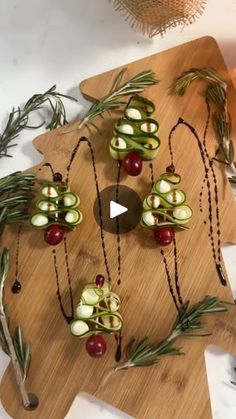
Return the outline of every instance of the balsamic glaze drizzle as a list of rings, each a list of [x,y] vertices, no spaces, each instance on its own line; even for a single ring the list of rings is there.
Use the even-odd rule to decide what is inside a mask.
[[[173,242],[174,246],[174,256],[175,274],[175,286],[179,302],[180,306],[184,305],[183,304],[183,300],[181,294],[179,281],[178,266],[178,260],[177,247],[175,233],[174,234]]]
[[[51,171],[52,177],[54,175],[54,171],[52,166],[51,163],[48,162],[42,165],[44,166],[41,167],[49,167]]]
[[[175,293],[173,288],[172,283],[168,266],[167,260],[164,253],[163,249],[161,249],[160,252],[163,258],[164,265],[167,279],[169,290],[172,297],[172,299],[174,303],[177,310],[178,311],[180,310],[179,305],[176,298]],[[182,302],[182,299],[181,300]]]
[[[19,280],[19,258],[20,244],[20,240],[22,229],[22,224],[20,224],[18,228],[16,244],[16,253],[15,276],[15,281],[11,288],[12,292],[12,293],[16,294],[20,292],[22,288],[22,286]]]
[[[63,240],[64,246],[64,250],[66,266],[67,276],[68,285],[70,298],[71,310],[71,315],[73,319],[74,311],[74,304],[73,300],[72,285],[71,277],[70,272],[68,256],[67,241],[66,237],[65,236]]]
[[[53,248],[52,252],[54,263],[55,275],[56,279],[57,291],[57,295],[61,311],[63,316],[68,323],[73,319],[73,316],[67,316],[66,311],[65,313],[64,307],[62,302],[62,298],[60,290],[59,278],[58,267],[57,263],[56,250],[54,249]]]
[[[173,302],[178,312],[183,304],[183,300],[181,294],[180,286],[179,281],[178,266],[178,262],[177,245],[175,235],[174,236],[174,241],[173,239],[174,249],[174,258],[175,280],[175,286],[176,294],[175,292],[172,283],[171,276],[169,270],[167,259],[165,255],[164,250],[161,248],[160,252],[162,256],[165,269],[168,286]],[[154,172],[152,162],[149,166],[151,170],[151,182],[152,188],[154,185]],[[177,293],[177,297],[176,299],[176,295]]]
[[[82,142],[85,142],[89,147],[92,164],[95,184],[98,202],[99,215],[100,225],[100,234],[102,246],[104,261],[105,266],[109,282],[111,282],[111,279],[107,255],[105,241],[104,232],[103,228],[104,224],[102,210],[102,205],[100,193],[97,173],[94,153],[93,148],[90,141],[85,137],[80,137],[76,144],[71,153],[70,159],[66,169],[66,182],[69,183],[69,177],[72,164],[76,156]],[[66,238],[64,238],[64,248],[67,276],[70,297],[72,317],[68,317],[65,312],[62,301],[59,284],[59,277],[57,263],[56,250],[53,251],[53,257],[57,286],[57,294],[60,306],[61,311],[66,321],[70,322],[73,317],[74,307],[72,290],[71,281],[70,270],[69,266],[67,245]]]
[[[120,218],[116,217],[116,229],[117,247],[117,260],[118,264],[117,265],[118,275],[117,284],[120,285],[121,281],[121,255],[120,236],[119,219]],[[119,189],[120,181],[121,167],[121,163],[122,162],[118,161],[117,166],[117,173],[116,192],[116,201],[118,204],[119,200]]]
[[[154,175],[153,164],[151,163],[149,164],[151,175],[151,185],[153,189],[154,183]]]
[[[210,117],[210,107],[208,101],[207,104],[208,113],[206,127],[204,133],[204,139],[202,143],[194,127],[185,121],[181,118],[179,118],[178,122],[174,125],[170,132],[168,142],[169,149],[171,160],[171,164],[173,164],[173,152],[171,143],[172,137],[175,131],[179,125],[184,125],[190,130],[197,142],[201,157],[202,162],[204,167],[205,175],[204,180],[206,184],[207,189],[208,201],[208,212],[209,230],[209,234],[212,252],[213,259],[215,264],[218,275],[222,285],[226,286],[227,284],[226,279],[221,266],[221,252],[220,248],[221,244],[220,234],[220,223],[219,210],[218,203],[219,205],[217,182],[215,171],[213,166],[213,162],[209,155],[206,145],[206,136],[208,128]],[[209,176],[209,172],[211,173],[213,181],[214,187],[213,193],[215,202],[216,225],[217,243],[215,246],[214,234],[213,213],[212,197],[212,193],[210,181]]]

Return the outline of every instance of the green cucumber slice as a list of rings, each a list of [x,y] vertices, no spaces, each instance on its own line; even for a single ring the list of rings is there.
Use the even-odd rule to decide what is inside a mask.
[[[164,179],[162,179],[155,182],[153,189],[153,190],[162,195],[165,194],[169,193],[172,189],[172,188],[169,182]]]
[[[43,201],[40,201],[37,205],[37,206],[41,211],[46,212],[56,211],[56,205],[52,202],[41,200]]]
[[[174,206],[180,205],[184,203],[186,200],[186,196],[184,192],[184,191],[178,189],[174,189],[166,195],[165,198],[166,201]]]
[[[135,133],[135,129],[133,125],[126,120],[120,120],[115,126],[115,130],[118,134],[121,133],[128,135],[133,135]]]
[[[48,225],[49,221],[49,219],[45,214],[39,213],[35,213],[31,218],[31,224],[34,226],[38,228],[43,228]]]
[[[140,123],[140,130],[145,133],[151,133],[153,134],[157,132],[159,128],[159,124],[153,119],[147,119],[147,120]]]
[[[127,108],[134,107],[140,110],[142,113],[148,115],[146,116],[150,116],[155,110],[155,106],[154,103],[150,100],[141,96],[137,95],[134,95],[130,100],[128,103]]]
[[[83,302],[83,304],[95,306],[94,305],[98,304],[100,297],[96,291],[96,289],[87,287],[88,288],[85,288],[82,294],[81,299]]]
[[[76,308],[76,317],[79,319],[89,319],[93,314],[94,309],[93,306],[89,305],[79,304]]]
[[[53,185],[55,184],[47,184],[42,186],[40,192],[42,196],[49,198],[57,198],[59,196],[58,189]]]
[[[127,108],[126,108],[124,113],[126,117],[132,121],[136,121],[144,119],[145,115],[139,108],[131,107]]]
[[[62,198],[63,200],[63,206],[66,207],[74,208],[78,206],[80,203],[80,199],[78,195],[74,193],[68,192],[70,193],[65,193]]]
[[[122,327],[122,320],[121,316],[117,313],[115,314],[109,315],[105,315],[101,317],[102,322],[105,328],[110,331],[117,331],[121,329]]]
[[[79,320],[75,320],[70,323],[70,330],[72,334],[72,335],[77,336],[83,336],[89,332],[89,327],[85,321]]]
[[[160,197],[156,194],[149,194],[146,198],[143,203],[143,208],[146,209],[155,209],[159,207],[161,203],[161,201]]]
[[[166,172],[160,175],[160,179],[163,179],[173,184],[175,184],[175,185],[180,183],[181,181],[181,176],[179,174],[175,173]]]
[[[179,220],[178,221],[178,223],[184,223],[188,222],[190,218],[192,218],[193,213],[191,208],[187,205],[181,205],[183,206],[179,206],[173,209],[173,219]]]
[[[70,209],[72,210],[67,211],[64,216],[64,219],[66,223],[72,225],[76,225],[80,223],[81,223],[82,219],[82,214],[81,212],[74,209]]]

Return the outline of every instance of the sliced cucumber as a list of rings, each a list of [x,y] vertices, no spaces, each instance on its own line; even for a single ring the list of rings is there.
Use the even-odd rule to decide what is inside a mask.
[[[158,215],[153,213],[152,211],[144,211],[142,216],[142,220],[143,224],[147,226],[147,227],[156,226],[159,224],[158,219]]]
[[[80,199],[78,195],[74,193],[68,192],[70,193],[67,193],[63,194],[63,205],[66,207],[77,207],[80,203]]]
[[[89,327],[85,321],[79,320],[75,320],[70,323],[70,327],[71,333],[75,336],[82,336],[89,332]]]
[[[57,198],[59,195],[57,188],[54,186],[49,184],[47,185],[42,186],[41,191],[40,190],[42,196],[49,198]]]
[[[125,116],[129,119],[134,121],[141,120],[142,120],[144,115],[143,114],[138,108],[130,107],[125,110]]]
[[[41,228],[42,228],[48,225],[49,221],[49,219],[45,214],[39,213],[35,213],[31,218],[31,224],[36,227]]]
[[[155,120],[151,119],[147,119],[147,120],[141,123],[140,126],[140,130],[145,133],[151,133],[153,134],[157,132],[159,127],[159,125]]]
[[[181,181],[181,176],[179,174],[175,173],[166,172],[162,174],[161,173],[160,179],[164,179],[169,182],[173,184],[179,184]]]
[[[109,331],[117,331],[121,329],[122,327],[122,321],[121,317],[117,314],[112,314],[114,315],[106,315],[102,317],[102,323],[104,324],[105,328],[109,329]]]
[[[111,142],[111,146],[118,150],[122,150],[127,149],[127,145],[126,141],[122,138],[118,136],[116,136],[112,138]]]
[[[87,288],[89,287],[85,288],[82,294],[81,299],[84,305],[85,304],[90,305],[95,305],[99,303],[100,297],[98,293],[97,292],[96,288]]]
[[[79,318],[89,319],[93,314],[94,308],[92,307],[94,306],[88,305],[79,304],[76,308],[76,317]]]
[[[133,128],[132,124],[127,121],[122,122],[120,121],[116,124],[115,129],[118,133],[121,133],[129,135],[133,135],[135,131],[134,126]]]
[[[40,201],[37,205],[38,208],[42,211],[47,212],[56,211],[56,205],[54,203],[47,201]]]
[[[145,200],[144,200],[143,204],[143,208],[146,209],[150,209],[154,208],[155,209],[159,207],[161,203],[161,201],[160,197],[156,194],[149,194]]]
[[[189,221],[189,220],[192,216],[193,215],[192,210],[189,206],[185,205],[183,205],[178,207],[173,210],[173,218],[177,220],[178,220],[179,223],[184,223]]]
[[[139,109],[145,117],[148,116],[150,116],[155,110],[155,106],[153,102],[148,99],[138,95],[134,95],[130,100],[127,106],[127,108],[133,107]]]
[[[184,192],[182,190],[174,189],[165,196],[166,201],[171,204],[175,205],[179,205],[185,202],[186,198],[186,196]]]
[[[159,192],[157,193],[165,194],[171,191],[171,188],[172,190],[170,183],[163,179],[160,180],[158,180],[154,185],[154,191]]]
[[[67,211],[64,217],[66,223],[73,225],[75,225],[79,224],[82,220],[81,221],[82,216],[81,212],[74,209],[70,209],[72,210]]]

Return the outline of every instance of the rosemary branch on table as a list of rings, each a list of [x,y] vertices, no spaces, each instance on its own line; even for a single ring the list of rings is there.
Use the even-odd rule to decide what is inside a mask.
[[[107,111],[108,112],[113,109],[121,107],[126,105],[126,101],[121,100],[126,96],[137,94],[143,92],[147,88],[160,82],[156,78],[155,73],[151,70],[146,70],[141,72],[129,80],[122,84],[123,78],[127,68],[123,68],[118,74],[109,93],[93,104],[88,111],[84,116],[80,122],[78,128],[79,129],[86,124],[91,123],[91,119],[99,115],[102,116],[103,113]],[[97,128],[95,124],[91,124],[96,128]]]
[[[200,332],[204,329],[204,324],[202,321],[202,316],[209,313],[226,312],[228,309],[225,302],[221,302],[218,297],[210,296],[206,296],[199,303],[192,305],[188,302],[182,306],[176,318],[171,331],[167,338],[156,344],[150,344],[148,337],[140,340],[132,340],[128,345],[126,350],[125,359],[114,367],[107,373],[102,381],[101,387],[103,386],[112,373],[137,367],[151,366],[159,362],[161,358],[168,356],[185,355],[181,348],[174,346],[176,339],[182,336],[187,337],[198,337],[207,336],[211,333],[204,333]]]
[[[31,345],[26,343],[25,343],[22,332],[20,327],[17,327],[13,336],[12,337],[9,328],[9,319],[6,306],[4,303],[4,287],[8,272],[9,260],[9,251],[5,248],[0,254],[0,344],[3,350],[11,359],[12,364],[15,372],[17,383],[19,387],[21,394],[23,403],[25,407],[31,406],[30,399],[25,387],[25,382],[30,365],[31,359]]]
[[[26,204],[29,202],[31,189],[35,178],[35,175],[27,173],[17,172],[11,174],[0,179],[0,236],[5,225],[10,223],[17,222],[27,219],[29,215],[26,209]]]
[[[214,114],[213,119],[213,124],[218,143],[218,149],[214,160],[229,166],[233,174],[229,179],[230,182],[236,184],[236,167],[234,161],[234,149],[231,132],[231,128],[230,115],[228,111],[227,94],[227,84],[220,76],[217,71],[211,68],[193,68],[184,72],[176,79],[171,87],[171,93],[176,95],[183,96],[192,82],[196,80],[205,80],[209,83],[206,89],[203,93],[207,101],[211,102],[216,106],[217,110]],[[215,158],[219,154],[220,158]]]
[[[54,129],[60,126],[62,126],[68,123],[64,104],[61,98],[65,98],[76,101],[76,99],[70,96],[59,93],[56,89],[56,84],[42,94],[35,94],[26,102],[22,108],[21,107],[13,108],[9,116],[5,127],[0,137],[0,157],[12,157],[9,153],[9,149],[18,145],[13,140],[18,137],[21,131],[26,128],[31,129],[36,129],[46,124],[46,129]],[[29,116],[34,112],[41,109],[44,104],[49,105],[52,113],[51,119],[48,122],[44,121],[38,126],[29,126]]]

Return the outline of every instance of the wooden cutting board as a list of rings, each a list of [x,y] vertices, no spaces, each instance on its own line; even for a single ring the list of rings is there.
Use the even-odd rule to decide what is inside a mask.
[[[1,240],[1,246],[9,246],[11,250],[11,266],[6,293],[6,301],[9,307],[12,328],[18,324],[23,328],[26,338],[33,344],[33,359],[27,383],[29,390],[39,395],[40,405],[35,412],[27,412],[22,408],[12,369],[9,367],[1,384],[1,398],[5,408],[13,418],[60,419],[64,417],[77,393],[82,390],[94,394],[105,371],[114,365],[115,339],[109,335],[107,355],[100,360],[90,359],[85,350],[85,341],[72,337],[60,311],[56,295],[56,284],[51,249],[43,242],[43,233],[26,226],[23,230],[19,260],[19,276],[24,288],[18,296],[9,292],[14,279],[16,242],[16,229],[8,228]],[[157,366],[118,373],[95,395],[139,419],[207,418],[211,416],[204,360],[204,350],[209,343],[219,345],[227,351],[236,351],[236,319],[234,306],[228,313],[206,316],[207,330],[212,331],[212,336],[205,338],[180,339],[179,343],[184,349],[186,356],[163,359]],[[108,233],[105,234],[109,262],[115,291],[119,293],[122,303],[121,309],[124,319],[124,344],[134,337],[150,336],[152,342],[160,341],[168,334],[176,314],[167,286],[164,269],[159,250],[154,244],[151,233],[139,227],[121,237],[122,281],[120,286],[116,286],[117,272],[116,237]],[[162,82],[144,94],[156,103],[155,117],[160,124],[161,149],[153,164],[156,179],[169,162],[167,143],[168,133],[180,116],[192,124],[202,138],[207,112],[200,92],[204,85],[194,83],[183,98],[169,96],[168,90],[174,78],[191,67],[213,66],[229,83],[229,102],[232,119],[233,136],[236,136],[236,95],[218,47],[213,38],[206,37],[129,64],[126,77],[128,78],[145,69],[153,69]],[[181,188],[186,191],[188,203],[192,206],[194,213],[190,231],[177,233],[181,289],[185,300],[198,301],[207,294],[220,296],[224,300],[232,300],[231,288],[221,286],[214,268],[208,234],[208,226],[203,223],[207,218],[206,191],[203,196],[203,214],[199,210],[199,197],[203,176],[203,169],[197,147],[188,130],[182,126],[175,135],[174,148],[176,169],[182,176]],[[87,282],[93,281],[97,273],[105,273],[98,227],[93,216],[93,206],[96,196],[89,154],[86,144],[82,145],[71,170],[71,188],[80,195],[84,220],[77,230],[68,234],[69,260],[73,282],[74,301],[78,302],[82,286]],[[76,132],[77,122],[68,126],[42,135],[34,141],[35,147],[44,155],[42,163],[51,162],[55,171],[65,172],[72,149],[81,135],[89,135],[86,129]],[[102,137],[95,132],[90,137],[95,152],[100,190],[116,182],[116,166],[109,156],[108,143],[115,120],[120,114],[116,114],[96,121],[103,133]],[[222,242],[236,242],[236,208],[231,189],[221,170],[216,169],[219,192],[222,236]],[[87,97],[96,99],[108,92],[119,68],[81,82],[81,91]],[[149,165],[145,162],[142,174],[139,178],[126,177],[122,171],[121,183],[135,189],[142,199],[150,190],[150,176]],[[69,303],[63,247],[59,245],[57,249],[61,287],[65,300]],[[209,152],[212,156],[216,148],[216,141],[211,125],[206,141]],[[37,170],[41,164],[32,169],[39,179],[50,179],[49,169]],[[174,254],[171,245],[167,252],[169,262]]]

